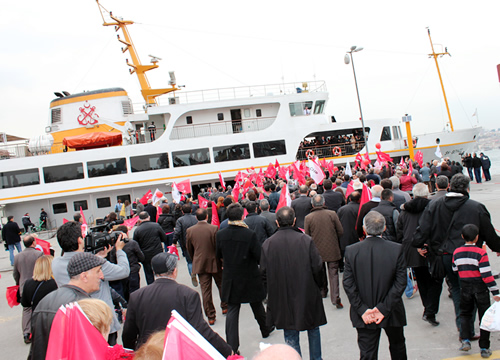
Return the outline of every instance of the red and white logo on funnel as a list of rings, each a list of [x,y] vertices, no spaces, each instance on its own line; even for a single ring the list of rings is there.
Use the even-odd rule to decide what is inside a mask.
[[[99,115],[95,112],[96,107],[89,104],[86,100],[84,106],[79,108],[80,112],[80,115],[78,115],[77,120],[80,125],[85,125],[83,126],[97,124],[98,122]]]

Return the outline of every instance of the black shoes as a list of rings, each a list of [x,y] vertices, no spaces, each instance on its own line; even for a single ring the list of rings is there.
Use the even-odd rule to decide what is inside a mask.
[[[268,332],[264,333],[262,333],[262,337],[264,338],[268,338],[271,333],[275,330],[275,326],[274,325],[272,326],[268,329]]]
[[[422,320],[423,320],[429,323],[434,326],[438,326],[440,324],[435,318],[431,318],[425,315],[423,315]]]
[[[23,337],[24,337],[24,343],[26,344],[30,344],[31,342],[31,334],[27,333],[25,333]]]

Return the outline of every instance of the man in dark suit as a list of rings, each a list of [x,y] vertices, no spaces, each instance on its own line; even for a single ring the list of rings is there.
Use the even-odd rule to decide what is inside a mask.
[[[311,212],[312,208],[311,199],[307,196],[308,192],[308,188],[305,184],[299,187],[299,197],[292,201],[291,206],[295,213],[296,219],[295,227],[296,226],[303,229],[304,227],[304,221],[305,217]]]
[[[403,328],[406,324],[406,317],[403,302],[401,298],[407,283],[407,276],[404,255],[399,244],[384,240],[381,236],[385,229],[385,219],[380,213],[373,211],[364,216],[363,227],[368,236],[365,240],[347,247],[345,255],[345,265],[343,285],[351,305],[350,314],[351,320],[358,333],[358,343],[361,359],[377,359],[381,328],[383,328],[388,336],[391,358],[401,360],[407,359],[405,340]]]
[[[353,191],[350,195],[350,202],[346,205],[341,207],[337,213],[337,214],[342,225],[344,231],[340,239],[340,244],[342,259],[344,256],[345,250],[347,246],[355,243],[359,242],[359,238],[356,232],[356,223],[359,211],[360,202],[361,194],[357,191]],[[341,263],[342,269],[343,267],[343,263]]]
[[[363,220],[365,216],[369,211],[378,206],[381,200],[381,194],[383,190],[383,187],[379,185],[374,185],[371,190],[372,194],[372,199],[361,206],[357,219],[356,225],[356,229],[358,236],[358,238],[362,238],[364,236],[363,227]],[[382,182],[386,181],[384,179]]]
[[[203,305],[205,313],[209,320],[210,325],[215,324],[216,312],[212,297],[212,278],[214,279],[220,295],[221,294],[222,272],[221,266],[216,260],[216,234],[218,230],[217,226],[208,224],[208,211],[203,208],[198,208],[195,213],[198,223],[188,228],[186,234],[186,246],[189,254],[193,261],[193,266],[192,271],[193,275],[198,275],[202,296]],[[221,306],[223,314],[227,314],[227,304],[221,301]]]
[[[225,357],[232,354],[231,348],[218,334],[214,332],[204,320],[200,304],[199,294],[186,286],[177,283],[177,255],[161,252],[152,259],[152,266],[155,273],[155,282],[134,292],[130,296],[122,337],[124,348],[136,349],[145,342],[152,333],[165,329],[171,315],[171,311],[175,309],[188,322]]]
[[[267,238],[274,234],[274,230],[270,223],[267,219],[263,217],[258,215],[257,210],[258,204],[254,201],[249,201],[244,205],[248,212],[248,214],[244,221],[248,225],[249,229],[254,230],[261,245],[262,245]]]
[[[243,220],[244,211],[239,203],[233,203],[226,210],[229,226],[217,233],[216,252],[217,258],[223,261],[222,295],[220,299],[228,304],[228,311],[226,321],[226,340],[236,354],[239,347],[239,311],[242,303],[249,303],[259,326],[263,338],[267,338],[273,328],[266,326],[266,313],[262,302],[266,295],[258,265],[260,260],[261,252],[261,245],[254,231],[250,230]]]
[[[337,212],[341,206],[345,205],[345,200],[341,193],[336,192],[332,190],[333,184],[330,179],[324,179],[323,184],[324,191],[323,196],[325,200],[325,204],[328,209]]]

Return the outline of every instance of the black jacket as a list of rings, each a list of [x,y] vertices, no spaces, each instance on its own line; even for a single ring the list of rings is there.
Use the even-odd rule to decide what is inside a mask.
[[[325,190],[323,194],[322,194],[325,200],[325,204],[329,210],[335,211],[337,212],[340,208],[341,206],[345,205],[345,201],[343,196],[339,193],[332,190]]]
[[[128,258],[130,269],[130,273],[136,273],[140,271],[141,266],[139,262],[145,262],[145,255],[141,250],[139,244],[134,240],[130,239],[128,243],[124,246],[123,250],[126,254]]]
[[[124,347],[132,349],[136,349],[147,340],[152,333],[165,329],[170,318],[172,310],[175,310],[225,357],[231,355],[231,347],[216,333],[212,330],[204,319],[201,309],[201,303],[199,294],[186,286],[179,284],[174,280],[165,278],[155,279],[154,283],[133,292],[130,296],[125,323],[123,329],[122,339]]]
[[[407,273],[400,244],[395,243],[376,237],[368,237],[361,242],[346,247],[343,286],[351,304],[350,313],[351,320],[354,327],[372,329],[391,327],[401,327],[406,325],[406,318],[402,295],[407,285]],[[361,317],[365,311],[376,307],[385,316],[380,324],[365,324]]]
[[[163,252],[162,242],[167,242],[166,236],[163,230],[160,225],[155,222],[149,221],[145,221],[140,224],[135,230],[133,235],[135,240],[137,241],[145,257],[145,261],[149,261],[156,255]]]
[[[311,198],[307,196],[300,196],[292,201],[291,206],[295,213],[296,221],[295,226],[300,228],[304,228],[304,221],[305,217],[311,212],[312,208]]]
[[[157,212],[157,208],[151,204],[147,204],[144,208],[144,212],[145,211],[149,214],[150,218],[150,221],[155,222],[156,220]]]
[[[390,241],[397,242],[396,231],[396,224],[394,220],[394,211],[398,211],[393,203],[386,200],[381,200],[378,206],[370,211],[376,211],[383,215],[385,219],[386,225],[386,229],[382,235],[383,238]]]
[[[175,218],[173,214],[161,214],[160,216],[159,214],[158,222],[166,234],[171,233],[173,232],[176,224],[176,222]]]
[[[13,221],[10,221],[2,227],[2,238],[6,243],[8,245],[13,245],[16,243],[21,241],[20,234],[21,231],[17,223]]]
[[[174,233],[173,239],[173,243],[178,243],[181,247],[183,254],[189,262],[192,262],[188,252],[186,250],[186,232],[188,228],[198,223],[197,217],[189,213],[185,214],[177,220]]]
[[[248,226],[251,230],[255,231],[255,232],[260,243],[262,245],[266,239],[270,237],[274,232],[272,227],[268,220],[263,217],[259,216],[256,212],[252,214],[248,214],[244,221]]]
[[[356,231],[356,223],[358,215],[360,204],[352,201],[346,205],[342,206],[337,213],[337,214],[342,225],[344,231],[340,239],[340,247],[343,252],[348,245],[350,245],[359,242],[359,237]]]
[[[425,198],[416,198],[406,203],[405,203],[398,219],[397,228],[397,242],[402,243],[405,259],[406,267],[419,267],[427,265],[425,258],[418,253],[417,249],[411,246],[414,235],[421,215],[428,204],[429,204],[430,200]]]
[[[472,200],[466,195],[450,192],[446,196],[431,201],[424,211],[419,221],[419,225],[416,231],[412,244],[413,247],[422,248],[424,244],[428,244],[436,254],[441,252],[453,254],[454,250],[464,244],[464,240],[461,236],[462,227],[467,224],[473,224],[479,227],[479,239],[476,245],[480,248],[485,242],[491,250],[495,252],[500,252],[500,238],[497,234],[491,222],[490,214],[484,205],[476,201]]]

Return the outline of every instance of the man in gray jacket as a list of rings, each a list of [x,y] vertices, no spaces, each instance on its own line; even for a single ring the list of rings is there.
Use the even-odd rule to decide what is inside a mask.
[[[59,244],[64,252],[63,256],[57,258],[52,262],[52,266],[54,277],[57,283],[58,287],[69,283],[70,277],[67,270],[68,264],[73,256],[84,251],[84,239],[82,238],[81,225],[76,222],[68,222],[60,227],[57,232],[57,239]],[[108,304],[112,310],[114,309],[109,282],[110,281],[120,280],[128,277],[130,272],[129,262],[126,254],[123,250],[125,244],[122,240],[121,234],[115,244],[116,251],[117,265],[106,260],[102,266],[102,271],[104,278],[100,285],[100,289],[92,293],[90,297],[102,300]],[[116,345],[117,333],[120,328],[120,324],[113,310],[114,315],[108,339],[108,343],[112,346]],[[98,257],[105,258],[112,246],[96,254]]]

